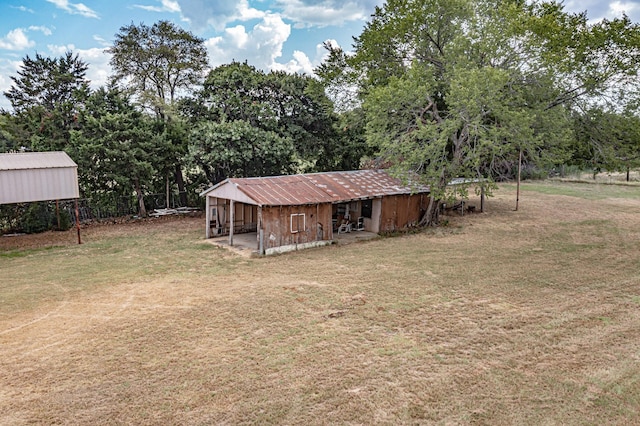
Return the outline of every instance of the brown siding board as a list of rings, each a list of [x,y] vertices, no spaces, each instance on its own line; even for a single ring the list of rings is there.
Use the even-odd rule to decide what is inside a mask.
[[[322,240],[330,240],[332,236],[331,227],[326,225],[331,223],[331,203],[324,203],[317,205],[293,206],[263,207],[263,222],[266,248],[273,248],[275,247],[313,242],[318,240],[318,224],[322,224]],[[305,227],[299,232],[291,233],[291,214],[305,214]]]

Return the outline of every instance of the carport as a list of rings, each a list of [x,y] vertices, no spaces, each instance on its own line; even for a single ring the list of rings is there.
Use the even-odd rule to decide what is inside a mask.
[[[78,209],[79,188],[77,170],[77,164],[64,152],[36,152],[4,153],[0,154],[0,204],[10,204],[43,201],[75,199],[76,223],[78,243],[81,243]]]

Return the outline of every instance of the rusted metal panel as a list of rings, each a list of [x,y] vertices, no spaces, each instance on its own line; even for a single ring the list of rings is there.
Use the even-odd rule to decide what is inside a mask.
[[[400,194],[423,193],[429,192],[429,188],[424,186],[414,186],[404,185],[400,179],[392,177],[384,170],[359,170],[355,171],[330,172],[285,176],[246,178],[230,178],[200,194],[228,198],[232,198],[238,201],[249,202],[262,206],[287,206],[345,202],[353,200],[366,199]]]
[[[77,173],[77,165],[63,152],[46,152],[42,153],[20,153],[0,154],[0,204],[6,204],[23,202],[70,199],[79,197],[79,191]]]

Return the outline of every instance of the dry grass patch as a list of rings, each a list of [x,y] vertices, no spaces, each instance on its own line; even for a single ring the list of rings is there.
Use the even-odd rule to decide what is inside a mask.
[[[462,424],[631,424],[640,416],[640,189],[623,187],[596,200],[579,195],[593,190],[575,186],[578,195],[564,195],[564,184],[525,185],[519,212],[514,212],[514,187],[506,184],[488,204],[488,213],[452,217],[450,226],[414,235],[256,259],[241,258],[202,242],[203,220],[190,218],[110,227],[87,237],[82,247],[63,242],[45,250],[29,245],[0,248],[0,266],[3,276],[0,299],[0,423],[15,424],[234,424],[241,423]]]

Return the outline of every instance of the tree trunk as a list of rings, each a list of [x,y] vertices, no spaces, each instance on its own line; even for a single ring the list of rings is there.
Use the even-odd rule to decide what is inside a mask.
[[[434,197],[430,197],[429,204],[425,213],[420,221],[419,226],[437,226],[439,219],[439,210],[440,200],[435,199]]]
[[[135,180],[135,189],[139,207],[139,216],[142,217],[147,217],[147,213],[142,192],[140,186],[139,181]]]
[[[176,181],[178,188],[179,193],[180,207],[187,207],[187,196],[183,176],[182,169],[180,164],[176,164],[175,175]]]
[[[438,225],[439,221],[439,217],[440,203],[441,199],[433,196],[433,191],[431,191],[429,204],[425,213],[420,221],[419,226],[434,226]],[[447,185],[447,179],[443,170],[439,179],[438,186],[438,194],[445,194],[446,189]]]
[[[629,182],[630,180],[630,168],[631,167],[627,166],[626,171],[626,182]]]
[[[166,180],[166,197],[165,208],[169,209],[170,207],[171,209],[170,198],[170,178],[169,173],[167,173]]]

